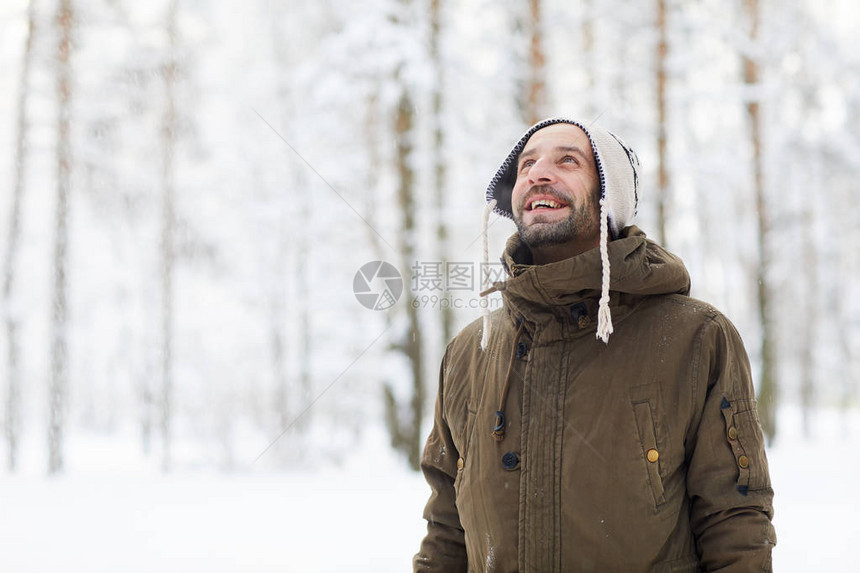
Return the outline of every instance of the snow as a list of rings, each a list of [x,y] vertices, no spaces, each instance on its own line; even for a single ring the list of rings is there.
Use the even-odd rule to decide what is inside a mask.
[[[396,347],[408,333],[404,301],[421,303],[427,379],[432,385],[444,346],[438,311],[451,302],[457,326],[477,318],[476,300],[412,289],[393,314],[374,313],[356,303],[351,282],[361,263],[397,255],[381,243],[407,241],[416,248],[414,263],[438,261],[431,170],[430,64],[422,47],[428,23],[416,14],[409,29],[394,23],[403,15],[394,1],[311,3],[285,8],[274,2],[180,2],[180,80],[174,88],[181,123],[175,156],[179,252],[175,285],[173,471],[161,473],[159,452],[142,457],[135,431],[145,414],[156,424],[159,377],[159,253],[164,34],[167,2],[76,2],[73,107],[74,187],[70,206],[68,408],[64,475],[45,477],[43,433],[47,416],[50,343],[55,158],[54,3],[36,3],[40,19],[27,107],[31,128],[15,287],[0,309],[20,317],[21,469],[13,475],[0,468],[0,573],[97,571],[406,571],[425,529],[421,515],[429,490],[391,451],[384,431],[366,431],[367,420],[382,420],[381,385],[391,384],[402,404],[408,403],[411,369]],[[832,0],[823,7],[806,0],[768,21],[766,49],[767,184],[782,200],[774,203],[777,306],[780,328],[780,393],[785,403],[799,396],[804,329],[812,329],[816,400],[856,400],[859,299],[849,295],[858,269],[857,249],[831,249],[833,243],[857,244],[856,225],[834,225],[825,210],[810,207],[815,190],[830,189],[844,221],[856,220],[856,55],[857,1]],[[672,34],[690,48],[674,55],[676,113],[667,125],[674,192],[670,238],[693,272],[694,294],[728,312],[746,339],[755,365],[760,361],[757,301],[750,270],[757,259],[746,115],[737,66],[744,43],[733,27],[737,10],[713,0],[684,7]],[[512,25],[512,14],[480,0],[443,10],[445,160],[449,195],[443,208],[451,250],[462,262],[479,260],[478,222],[487,180],[524,127],[518,102],[525,45],[520,33],[500,44],[498,32]],[[854,571],[852,543],[860,538],[854,482],[860,474],[860,412],[819,411],[811,438],[802,437],[799,412],[782,410],[779,440],[769,452],[776,497],[776,571]],[[643,188],[654,187],[656,152],[649,72],[654,31],[636,20],[651,9],[642,4],[619,20],[609,12],[577,13],[558,1],[547,12],[548,76],[554,114],[595,116],[635,144],[645,167]],[[0,11],[0,175],[0,252],[4,254],[15,148],[18,85],[26,32],[26,0],[6,0]],[[405,62],[403,77],[413,92],[416,123],[414,155],[419,233],[401,238],[390,119],[402,89],[394,71]],[[595,17],[594,61],[604,64],[592,79],[569,32]],[[301,445],[280,444],[254,463],[267,444],[253,441],[304,414]],[[811,272],[796,274],[808,211],[813,248],[820,258]],[[497,257],[514,225],[495,217],[490,225],[490,254]],[[654,235],[655,193],[645,193],[639,224]],[[284,380],[301,380],[282,406],[273,399]],[[327,211],[306,210],[298,193],[327,200]],[[6,395],[6,360],[0,360],[0,398]]]
[[[801,437],[799,412],[784,408],[780,417],[780,430],[783,434],[778,444],[767,452],[775,494],[775,513],[774,520],[778,541],[774,554],[774,571],[785,572],[845,572],[858,570],[856,544],[860,538],[860,525],[856,516],[860,513],[860,493],[857,489],[857,480],[860,475],[860,412],[853,411],[849,417],[835,411],[821,411],[815,420],[812,440]]]
[[[0,475],[2,513],[0,531],[5,546],[0,558],[0,571],[26,572],[124,571],[129,572],[296,572],[365,571],[378,573],[407,571],[426,527],[420,515],[429,491],[420,474],[409,471],[388,453],[384,443],[372,438],[340,465],[276,472],[251,466],[231,473],[186,469],[164,475],[145,460],[129,455],[131,444],[117,444],[116,439],[78,438],[69,460],[82,460],[62,477],[49,478],[36,471]],[[851,571],[857,557],[853,545],[860,536],[860,496],[854,486],[860,471],[860,411],[846,417],[835,411],[818,412],[812,440],[800,437],[799,413],[786,408],[781,411],[781,441],[768,451],[775,492],[775,521],[779,542],[774,553],[775,572]]]
[[[276,473],[249,465],[244,470],[230,473],[188,469],[164,475],[144,460],[133,460],[121,450],[109,447],[99,438],[78,439],[73,459],[88,458],[89,466],[71,468],[67,474],[56,478],[34,475],[0,477],[2,512],[0,534],[5,549],[0,556],[0,571],[58,573],[111,571],[176,573],[193,571],[230,572],[407,571],[425,529],[421,514],[429,490],[420,475],[408,471],[381,448],[368,444],[359,455],[337,467]]]
[[[1,530],[5,545],[2,570],[24,572],[111,571],[143,572],[232,571],[401,571],[407,569],[424,526],[419,522],[424,493],[417,475],[400,474],[392,482],[377,474],[218,475],[193,473],[173,476],[151,476],[71,477],[28,481],[4,479],[2,487],[8,496]]]

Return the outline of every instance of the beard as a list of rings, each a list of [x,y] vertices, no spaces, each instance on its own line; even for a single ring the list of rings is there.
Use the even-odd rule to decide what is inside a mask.
[[[545,187],[537,190],[549,194],[568,204],[570,211],[569,216],[563,220],[551,223],[543,222],[539,219],[526,226],[523,222],[521,208],[519,215],[514,214],[514,221],[523,242],[530,247],[539,247],[548,245],[563,244],[576,238],[598,234],[599,228],[599,214],[594,198],[590,196],[585,202],[577,205],[571,202],[550,188]]]

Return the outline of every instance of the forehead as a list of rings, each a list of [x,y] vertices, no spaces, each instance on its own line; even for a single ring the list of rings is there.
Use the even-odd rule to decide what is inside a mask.
[[[571,146],[580,148],[589,158],[593,158],[590,141],[588,137],[584,131],[576,125],[564,123],[558,123],[546,127],[534,133],[529,139],[520,155],[522,155],[532,152],[543,151],[557,147]]]

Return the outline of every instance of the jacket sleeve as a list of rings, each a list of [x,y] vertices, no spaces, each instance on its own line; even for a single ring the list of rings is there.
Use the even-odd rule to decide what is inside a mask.
[[[775,532],[771,522],[773,514],[772,500],[773,496],[748,359],[739,335],[731,323],[720,314],[703,326],[699,340],[698,364],[693,365],[693,377],[698,385],[694,392],[698,420],[694,419],[687,437],[687,487],[691,505],[691,522],[701,566],[706,571],[737,572],[772,572],[771,551],[776,542]]]
[[[451,432],[444,414],[444,395],[446,355],[441,366],[439,389],[436,401],[433,428],[425,446],[420,466],[431,489],[431,494],[424,511],[424,517],[427,521],[427,534],[423,540],[419,551],[413,559],[413,572],[467,572],[467,562],[464,535],[455,501],[454,483],[457,473],[457,462],[459,455],[452,438]]]

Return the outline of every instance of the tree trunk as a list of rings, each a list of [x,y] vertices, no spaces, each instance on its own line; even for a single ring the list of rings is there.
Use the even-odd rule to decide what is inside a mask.
[[[596,75],[595,34],[594,30],[595,24],[594,0],[583,0],[582,4],[581,39],[581,48],[583,56],[580,62],[584,69],[585,76],[584,97],[585,104],[583,108],[586,121],[595,121],[598,112],[595,103],[597,99],[595,91],[597,86]]]
[[[16,470],[19,444],[20,422],[20,386],[18,326],[21,310],[14,300],[14,292],[18,242],[20,235],[21,207],[26,179],[27,145],[29,133],[29,125],[27,121],[27,99],[29,92],[29,83],[33,57],[33,48],[35,32],[35,1],[31,0],[28,9],[28,25],[17,100],[17,132],[15,154],[15,171],[12,204],[9,217],[8,239],[3,281],[3,313],[8,341],[7,356],[7,391],[5,407],[5,429],[8,451],[7,466],[10,471]]]
[[[290,223],[302,221],[302,217],[291,217],[288,203],[276,197],[270,208],[277,210],[279,215],[275,233],[276,241],[274,257],[271,270],[273,277],[271,281],[266,281],[269,286],[268,294],[269,306],[266,318],[270,339],[271,372],[273,384],[273,397],[272,404],[277,427],[282,430],[288,427],[291,422],[290,418],[291,394],[289,386],[288,326],[286,322],[287,291],[288,287],[287,272],[292,242],[290,234]],[[271,6],[272,13],[269,22],[273,49],[274,67],[277,79],[275,85],[277,101],[281,103],[282,114],[276,120],[282,127],[288,125],[289,111],[295,107],[287,82],[290,71],[288,41],[289,35],[284,25],[288,20],[283,5],[276,3]],[[264,201],[269,202],[269,197],[266,193]],[[299,308],[307,306],[300,303]]]
[[[313,382],[311,358],[313,350],[313,337],[310,313],[311,306],[308,302],[311,297],[310,273],[306,272],[296,272],[297,286],[297,300],[300,301],[298,332],[299,346],[298,376],[299,384],[299,398],[302,404],[310,404],[313,399]],[[297,269],[304,269],[310,268],[311,262],[308,256],[310,248],[307,242],[308,233],[306,228],[313,228],[312,222],[304,221],[307,227],[299,230],[299,235],[296,242],[297,252]],[[308,410],[298,423],[297,430],[301,436],[310,427],[313,417],[312,411]],[[313,218],[312,209],[309,217]]]
[[[666,68],[668,48],[667,41],[666,0],[657,0],[657,16],[658,42],[656,64],[657,109],[658,161],[657,216],[659,241],[663,246],[667,246],[666,223],[666,207],[668,202],[669,184],[669,178],[667,160],[667,128],[666,98]]]
[[[379,142],[378,127],[380,123],[378,114],[379,98],[377,91],[372,91],[365,101],[365,115],[363,120],[365,141],[364,149],[367,154],[368,165],[382,165],[383,161],[379,148]],[[377,224],[375,218],[377,210],[376,193],[366,193],[364,206],[365,218],[368,224],[364,226],[372,251],[378,260],[384,260],[383,251],[379,236],[375,230]],[[366,171],[365,188],[373,190],[379,189],[379,175],[377,169],[369,169]]]
[[[772,298],[770,280],[771,257],[768,242],[770,238],[770,224],[763,180],[762,124],[759,99],[760,95],[755,92],[758,86],[760,74],[759,65],[756,55],[745,52],[743,59],[744,82],[751,91],[746,107],[749,119],[751,143],[753,151],[753,176],[758,222],[758,241],[759,263],[757,274],[757,291],[762,340],[761,345],[761,374],[758,401],[758,407],[763,430],[769,441],[774,439],[777,429],[776,414],[778,395],[775,377],[776,351],[775,330],[771,313]],[[758,0],[744,0],[744,6],[748,20],[750,44],[754,50],[758,48],[758,33],[760,22],[760,8]]]
[[[309,269],[308,229],[314,228],[313,213],[283,205],[276,207],[281,211],[282,219],[279,229],[282,239],[277,256],[276,286],[274,295],[278,301],[277,324],[271,323],[272,337],[277,336],[281,341],[272,343],[281,347],[273,349],[273,363],[276,380],[276,405],[283,429],[293,422],[290,413],[313,401],[311,356],[313,349],[309,299],[311,295],[310,274],[302,269]],[[299,103],[293,75],[296,53],[293,36],[284,24],[289,21],[289,5],[275,6],[271,25],[275,63],[277,74],[277,93],[281,111],[280,124],[287,127],[296,119],[294,115]],[[294,423],[293,433],[297,438],[293,452],[302,445],[301,434],[310,427],[313,414],[313,408],[305,410]],[[304,189],[307,185],[303,169],[298,169],[288,175],[293,178],[289,183],[297,189]],[[282,295],[288,288],[292,294],[286,298]],[[295,319],[295,324],[291,325],[284,321]],[[296,273],[289,269],[300,269]]]
[[[804,212],[803,221],[803,247],[802,256],[804,272],[802,274],[806,287],[803,295],[805,319],[804,323],[799,330],[801,340],[800,349],[800,370],[801,378],[800,389],[803,433],[806,438],[812,437],[812,415],[814,404],[815,352],[817,338],[816,334],[819,310],[817,302],[819,289],[818,280],[818,265],[814,231],[815,227],[814,201],[811,201]]]
[[[418,311],[411,303],[406,305],[408,331],[404,335],[400,348],[404,353],[410,365],[412,381],[412,395],[408,408],[401,408],[397,403],[393,389],[389,385],[385,386],[386,417],[392,437],[392,446],[407,455],[410,466],[417,471],[419,467],[422,441],[421,430],[425,398],[423,374],[422,334]],[[396,161],[398,202],[402,217],[401,240],[401,268],[410,268],[415,255],[416,226],[415,221],[414,172],[411,164],[414,112],[408,88],[402,84],[395,120]],[[408,410],[409,420],[403,421],[402,412]]]
[[[441,33],[441,0],[431,0],[430,21],[430,44],[429,55],[434,68],[435,81],[433,82],[432,101],[433,127],[433,148],[434,190],[437,221],[436,229],[438,261],[444,264],[448,258],[448,230],[445,215],[446,171],[443,113],[444,91],[444,66],[439,44]],[[453,311],[449,305],[443,305],[441,312],[442,332],[443,344],[447,344],[453,335],[453,326],[454,320]]]
[[[545,57],[542,36],[542,27],[541,0],[529,0],[529,16],[528,23],[529,45],[529,57],[528,80],[526,88],[526,103],[525,118],[528,125],[535,124],[544,117],[546,104],[545,64]]]
[[[267,315],[270,341],[272,376],[274,384],[274,398],[273,403],[278,426],[282,430],[290,425],[290,402],[289,379],[286,352],[287,332],[285,320],[286,316],[286,303],[285,282],[287,270],[287,246],[289,242],[285,231],[289,222],[285,209],[281,206],[272,206],[280,211],[276,234],[277,242],[271,271],[273,275],[272,285],[268,293],[268,310]],[[305,268],[297,266],[298,269]]]
[[[164,83],[165,106],[162,122],[162,187],[161,270],[161,374],[162,381],[161,402],[162,467],[165,471],[170,468],[171,460],[173,373],[173,285],[175,258],[175,211],[174,162],[176,134],[175,84],[176,80],[176,45],[178,0],[172,0],[169,5],[166,24],[168,41],[168,54],[162,70]]]
[[[138,386],[141,403],[140,417],[141,443],[142,452],[148,456],[150,454],[152,443],[154,399],[151,384],[152,374],[154,370],[152,358],[145,355],[143,372],[137,373]]]
[[[57,57],[58,133],[57,138],[57,199],[55,217],[54,268],[54,282],[52,312],[51,377],[49,392],[49,421],[48,444],[49,449],[48,470],[52,475],[61,472],[64,466],[63,447],[66,395],[68,388],[67,342],[67,294],[66,290],[68,255],[68,197],[70,192],[72,160],[71,156],[70,125],[71,76],[69,61],[70,57],[73,14],[71,0],[60,0],[56,20],[59,38]]]

